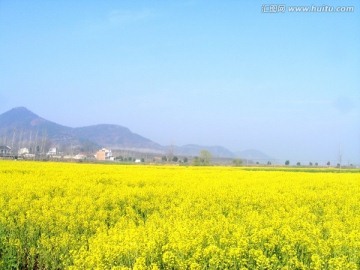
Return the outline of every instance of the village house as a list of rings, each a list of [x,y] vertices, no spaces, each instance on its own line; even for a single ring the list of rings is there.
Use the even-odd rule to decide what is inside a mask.
[[[57,148],[55,147],[51,147],[47,153],[48,156],[56,156],[58,153]]]
[[[18,155],[20,156],[24,156],[30,153],[28,148],[20,148],[18,151]]]
[[[102,149],[96,152],[95,157],[98,160],[104,161],[105,160],[114,160],[114,156],[113,158],[111,150],[104,148],[102,148]]]
[[[1,145],[0,148],[0,156],[7,156],[11,155],[11,148],[9,146]]]
[[[84,154],[80,153],[74,156],[75,161],[76,160],[84,160],[88,157]]]

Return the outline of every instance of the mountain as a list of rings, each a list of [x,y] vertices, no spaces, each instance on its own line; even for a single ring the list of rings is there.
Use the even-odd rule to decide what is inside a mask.
[[[19,107],[10,110],[0,115],[0,132],[4,133],[11,132],[22,129],[25,130],[37,130],[46,129],[49,134],[54,135],[58,133],[63,133],[61,132],[70,133],[71,128],[66,127],[44,119],[30,111],[24,107]]]
[[[232,152],[224,147],[220,146],[203,146],[192,144],[188,144],[190,145],[186,145],[178,147],[174,146],[174,154],[178,155],[189,156],[198,156],[200,152],[200,151],[205,150],[209,151],[213,156],[213,157],[224,158],[230,158],[236,156]]]
[[[50,147],[58,147],[60,151],[67,153],[80,152],[93,152],[102,147],[107,147],[111,149],[123,149],[144,152],[163,154],[170,153],[181,156],[198,156],[201,150],[206,150],[210,152],[214,158],[231,158],[238,157],[255,161],[271,159],[268,155],[256,150],[247,150],[234,153],[227,149],[221,146],[204,146],[192,144],[181,146],[163,146],[129,130],[128,128],[118,125],[103,124],[74,128],[61,125],[43,118],[37,115],[24,107],[17,107],[6,112],[0,115],[0,145],[7,145],[11,147],[15,150],[24,147],[30,148],[34,151],[47,152]]]
[[[236,157],[243,159],[250,160],[255,162],[259,161],[260,162],[274,161],[274,158],[271,157],[260,151],[253,149],[246,149],[248,150],[239,151],[235,152]]]
[[[60,148],[64,151],[74,150],[85,151],[93,151],[100,147],[122,148],[135,149],[158,149],[162,147],[150,140],[132,132],[128,129],[124,127],[115,125],[99,125],[77,128],[73,128],[54,123],[39,116],[24,107],[19,107],[10,110],[0,115],[0,144],[8,145],[15,148],[26,147],[40,147],[47,150],[50,146],[55,146]]]
[[[89,126],[74,129],[74,134],[79,138],[86,139],[91,141],[99,145],[105,146],[110,148],[119,149],[136,149],[144,151],[149,150],[162,150],[162,146],[148,139],[130,131],[128,128],[117,125],[101,124],[97,125]]]
[[[65,144],[72,145],[77,145],[81,144],[80,140],[72,134],[72,128],[60,125],[45,119],[35,114],[24,107],[18,107],[11,110],[0,115],[0,143],[12,146],[17,146],[21,147],[27,145],[43,146],[44,148],[50,144],[61,145]]]

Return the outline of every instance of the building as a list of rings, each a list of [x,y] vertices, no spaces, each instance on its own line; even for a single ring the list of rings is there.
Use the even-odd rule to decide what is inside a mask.
[[[20,148],[18,151],[18,155],[20,156],[24,156],[30,153],[28,148]]]
[[[51,147],[48,152],[47,155],[50,156],[55,156],[59,153],[58,152],[56,147]]]
[[[35,154],[33,154],[27,153],[29,154],[25,154],[22,156],[26,159],[34,159],[35,158]]]
[[[7,156],[11,155],[11,148],[9,146],[1,145],[0,148],[0,156]]]
[[[102,148],[102,149],[96,152],[95,157],[98,160],[103,160],[101,161],[108,160],[114,160],[114,156],[113,158],[111,150],[104,148]]]
[[[78,153],[80,154],[75,155],[74,158],[76,160],[84,160],[88,157],[84,154]]]

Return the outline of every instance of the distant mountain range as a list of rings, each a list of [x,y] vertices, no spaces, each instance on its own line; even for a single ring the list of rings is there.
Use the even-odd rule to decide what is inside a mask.
[[[269,161],[275,161],[275,159],[267,155],[260,151],[253,149],[247,149],[249,150],[238,151],[233,154],[237,155],[235,156],[244,159],[251,160],[256,162],[257,161],[264,162],[262,163]]]
[[[191,144],[183,146],[163,146],[131,131],[125,127],[117,125],[102,124],[76,128],[67,127],[42,118],[24,107],[17,107],[6,112],[0,115],[0,145],[8,145],[16,148],[25,147],[42,148],[44,151],[50,147],[57,147],[63,151],[92,152],[101,147],[107,147],[111,149],[124,149],[143,152],[166,154],[170,152],[177,155],[190,156],[197,156],[201,150],[208,150],[214,157],[223,158],[248,158],[253,160],[262,159],[272,159],[258,150],[248,150],[234,153],[222,146],[203,146]]]
[[[132,132],[128,128],[116,125],[98,125],[76,128],[67,127],[47,120],[37,115],[22,106],[11,110],[0,115],[0,143],[12,146],[17,145],[25,146],[28,145],[34,145],[45,148],[52,146],[58,147],[64,151],[69,151],[70,148],[76,151],[94,151],[100,147],[106,147],[120,149],[140,149],[144,150],[149,149],[158,151],[162,150],[162,146],[150,140]]]
[[[210,151],[214,158],[215,157],[224,158],[226,157],[231,158],[235,157],[235,154],[226,148],[221,146],[204,146],[192,144],[187,144],[189,145],[180,146],[176,146],[174,147],[174,151],[177,155],[188,156],[198,156],[201,150],[205,150]]]

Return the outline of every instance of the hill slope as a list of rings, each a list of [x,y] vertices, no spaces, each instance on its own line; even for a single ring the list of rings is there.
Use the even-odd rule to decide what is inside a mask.
[[[174,153],[178,155],[191,156],[198,156],[200,152],[200,151],[205,150],[209,151],[214,156],[212,157],[223,158],[230,158],[234,157],[234,153],[224,147],[220,146],[203,146],[192,144],[188,144],[190,145],[186,145],[178,147],[174,147]]]
[[[248,160],[254,161],[265,162],[265,163],[268,161],[274,161],[275,159],[260,151],[253,149],[248,149],[246,150],[235,152],[236,157]]]
[[[51,146],[57,146],[65,151],[69,148],[87,151],[93,151],[99,147],[128,148],[161,148],[161,146],[155,143],[150,140],[132,132],[128,129],[124,127],[115,125],[100,125],[78,128],[73,128],[61,125],[45,119],[35,114],[24,107],[19,107],[10,110],[0,115],[0,144],[8,145],[16,149],[22,147],[38,147],[47,148]]]
[[[7,145],[11,147],[15,150],[24,147],[35,149],[43,153],[47,152],[50,147],[53,146],[60,148],[60,151],[71,153],[77,151],[92,152],[101,147],[107,147],[113,149],[125,149],[144,152],[149,152],[165,154],[170,152],[176,155],[187,156],[198,156],[201,150],[207,150],[212,153],[214,158],[230,158],[237,157],[255,160],[259,159],[263,160],[271,158],[257,150],[250,150],[234,153],[227,149],[221,146],[203,146],[192,144],[181,146],[163,146],[129,130],[128,128],[118,125],[103,124],[74,128],[61,125],[43,118],[24,107],[17,107],[6,112],[0,115],[0,145]]]
[[[98,125],[89,126],[74,129],[74,134],[79,138],[86,139],[91,141],[99,145],[108,147],[113,148],[133,148],[145,150],[148,149],[163,149],[160,145],[148,139],[130,131],[128,128],[117,125],[100,124]]]

